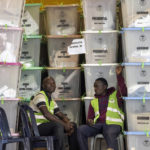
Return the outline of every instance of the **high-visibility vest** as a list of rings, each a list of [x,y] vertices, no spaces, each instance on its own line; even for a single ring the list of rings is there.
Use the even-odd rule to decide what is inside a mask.
[[[117,95],[117,91],[114,91],[109,97],[107,110],[106,115],[106,124],[110,125],[114,124],[115,125],[120,125],[122,128],[123,130],[124,118],[124,114],[120,108],[119,109],[116,93]],[[95,114],[94,123],[96,123],[97,119],[100,117],[99,106],[98,98],[96,98],[92,100],[91,103],[92,106],[94,110]]]
[[[54,102],[55,101],[51,100],[49,105],[49,101],[48,98],[44,91],[40,91],[42,92],[39,92],[39,94],[43,94],[45,98],[46,106],[48,110],[51,114],[54,114]],[[41,112],[36,113],[38,112],[33,113],[35,114],[35,118],[36,118],[37,125],[44,123],[51,122],[45,118]]]

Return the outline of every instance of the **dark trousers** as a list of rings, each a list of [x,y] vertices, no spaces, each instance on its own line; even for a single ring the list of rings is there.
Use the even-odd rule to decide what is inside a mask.
[[[87,125],[83,125],[78,128],[77,135],[79,145],[80,149],[81,150],[88,150],[88,137],[96,136],[97,134],[102,133],[106,141],[108,148],[111,148],[115,150],[118,150],[117,136],[118,136],[121,130],[121,127],[118,125],[108,125],[100,123],[98,123],[93,126],[92,127]]]
[[[41,136],[53,136],[55,137],[54,144],[54,150],[65,150],[64,145],[65,133],[64,128],[61,124],[54,122],[50,121],[52,122],[46,123],[44,123],[38,126],[39,131]],[[73,123],[74,125],[74,129],[75,129],[73,134],[70,136],[68,136],[69,146],[69,150],[78,150],[77,135],[77,127],[75,123]]]

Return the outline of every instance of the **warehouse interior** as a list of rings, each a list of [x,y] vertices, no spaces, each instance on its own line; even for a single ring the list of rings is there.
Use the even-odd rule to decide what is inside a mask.
[[[0,101],[0,150],[150,150],[150,47],[150,0],[47,0],[0,0]],[[58,137],[62,134],[54,135],[56,124],[61,125],[63,137]],[[112,133],[108,133],[106,127],[112,127]],[[52,122],[56,123],[54,128],[50,127]],[[119,131],[114,130],[119,126]],[[60,141],[63,141],[61,146]]]

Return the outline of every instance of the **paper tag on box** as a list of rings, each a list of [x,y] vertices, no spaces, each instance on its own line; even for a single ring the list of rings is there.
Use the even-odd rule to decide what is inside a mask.
[[[85,44],[84,39],[75,39],[71,42],[73,43],[69,46],[68,47],[68,54],[71,55],[81,54],[85,54],[86,52],[85,48]]]

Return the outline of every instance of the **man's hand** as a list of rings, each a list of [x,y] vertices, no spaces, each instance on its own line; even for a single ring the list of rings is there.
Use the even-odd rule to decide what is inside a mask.
[[[88,118],[87,123],[89,126],[93,126],[94,124],[94,120],[90,119],[89,120]]]
[[[72,127],[68,133],[67,131],[67,135],[71,136],[74,132],[74,127]]]
[[[65,123],[65,126],[64,127],[66,132],[69,132],[71,128],[71,127],[70,123]]]
[[[72,134],[74,131],[74,125],[70,122],[68,122],[67,125],[69,128],[68,129],[70,130],[66,130],[66,129],[64,130],[68,133],[66,134],[70,136],[71,134],[72,136]]]
[[[122,66],[117,66],[116,69],[116,74],[119,75],[122,73],[124,67]]]

